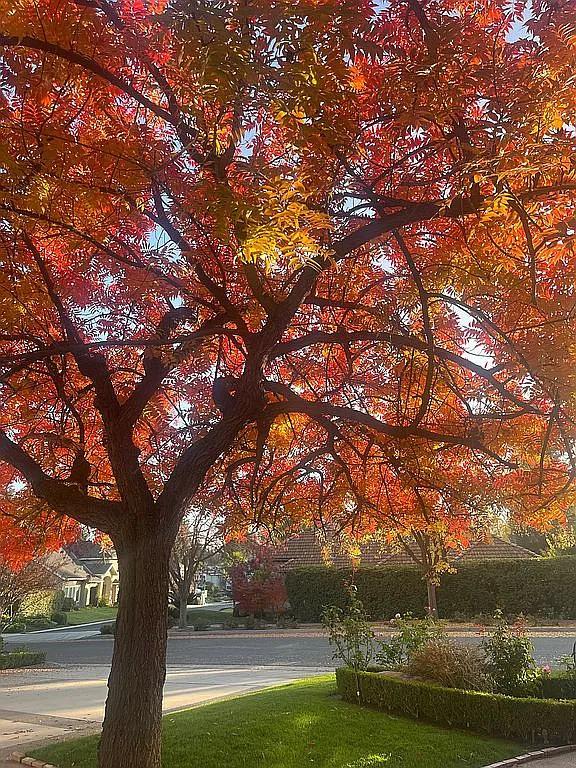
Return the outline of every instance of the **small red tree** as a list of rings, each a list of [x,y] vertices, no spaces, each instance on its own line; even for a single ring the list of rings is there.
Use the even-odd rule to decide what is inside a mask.
[[[273,560],[270,550],[264,546],[258,546],[253,548],[246,560],[236,564],[231,568],[232,589],[233,599],[241,615],[247,615],[261,617],[272,614],[277,615],[283,611],[287,600],[287,595],[283,577]]]

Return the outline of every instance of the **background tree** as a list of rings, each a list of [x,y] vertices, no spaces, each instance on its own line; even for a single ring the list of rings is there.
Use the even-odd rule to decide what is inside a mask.
[[[40,507],[105,532],[117,549],[122,581],[115,645],[99,757],[101,768],[159,768],[170,553],[185,512],[221,492],[223,514],[231,531],[262,525],[285,529],[325,517],[357,534],[372,530],[405,495],[406,475],[429,478],[428,466],[446,466],[441,484],[474,498],[486,487],[525,525],[563,519],[571,500],[574,463],[574,206],[576,9],[570,0],[532,0],[529,23],[524,22],[525,3],[503,0],[404,0],[374,6],[365,0],[225,0],[191,3],[184,0],[0,0],[0,212],[0,353],[2,392],[0,455],[5,496],[21,510]]]
[[[409,466],[403,465],[398,467],[398,476],[402,481],[402,494],[396,505],[391,503],[384,508],[386,514],[375,515],[374,526],[377,532],[407,555],[419,570],[427,586],[427,612],[434,617],[438,616],[437,590],[443,573],[454,571],[453,558],[470,544],[470,539],[488,534],[494,525],[501,503],[501,489],[483,485],[480,478],[474,477],[475,467],[455,466],[456,458],[437,454],[425,468],[420,467],[418,473],[412,472]]]
[[[204,509],[198,509],[187,514],[181,524],[172,550],[170,562],[170,584],[174,599],[179,607],[179,628],[187,628],[187,610],[189,597],[195,587],[199,573],[202,567],[224,548],[224,542],[221,518]]]
[[[235,607],[241,615],[247,615],[259,618],[264,618],[268,616],[277,616],[284,610],[287,599],[287,594],[283,577],[273,560],[272,551],[269,547],[261,544],[255,544],[248,548],[247,556],[242,562],[238,562],[231,568],[232,590]]]
[[[44,565],[42,558],[46,553],[57,549],[77,536],[79,528],[73,521],[65,521],[51,514],[44,514],[34,505],[25,512],[19,510],[13,497],[11,493],[3,502],[0,514],[0,628],[11,621],[15,611],[23,600],[33,593],[54,588],[56,584],[54,577]]]
[[[55,577],[47,569],[40,560],[36,559],[20,566],[11,566],[4,562],[0,561],[0,632],[9,626],[21,604],[26,598],[36,593],[55,588],[57,584]]]

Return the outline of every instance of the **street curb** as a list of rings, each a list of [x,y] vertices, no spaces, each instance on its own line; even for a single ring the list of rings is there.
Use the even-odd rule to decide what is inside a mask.
[[[519,765],[529,763],[538,760],[554,757],[558,755],[576,752],[576,744],[545,748],[541,750],[537,750],[511,758],[484,766],[484,768],[513,768]],[[58,768],[52,764],[36,760],[19,752],[13,752],[8,758],[14,762],[35,768]]]
[[[576,744],[571,744],[537,750],[511,758],[484,766],[484,768],[513,768],[519,765],[557,756],[558,755],[576,752]]]

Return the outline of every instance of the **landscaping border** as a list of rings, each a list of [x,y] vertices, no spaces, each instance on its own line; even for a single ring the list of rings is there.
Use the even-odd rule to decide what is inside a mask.
[[[468,729],[478,733],[535,744],[564,745],[573,743],[576,739],[576,701],[559,701],[550,699],[520,698],[496,694],[447,688],[424,681],[406,679],[396,676],[372,672],[360,672],[343,667],[336,670],[337,688],[343,699],[349,702],[371,707],[404,716],[454,728]]]
[[[31,768],[58,768],[50,763],[46,763],[27,756],[23,753],[18,752],[14,752],[10,754],[9,759],[10,761],[22,764],[30,767]]]
[[[552,758],[558,755],[576,752],[576,744],[565,745],[547,748],[523,754],[516,757],[497,762],[484,767],[485,768],[513,768],[518,765],[527,763],[547,758]]]

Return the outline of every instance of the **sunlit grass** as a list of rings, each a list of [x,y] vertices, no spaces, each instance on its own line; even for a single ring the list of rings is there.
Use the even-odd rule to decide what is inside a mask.
[[[301,768],[306,765],[318,768],[463,768],[475,768],[521,753],[521,745],[458,731],[452,731],[358,707],[341,701],[335,694],[334,679],[332,675],[297,682],[250,695],[215,703],[164,717],[163,750],[163,768]],[[96,768],[96,737],[91,737],[36,750],[33,755],[63,768]]]

